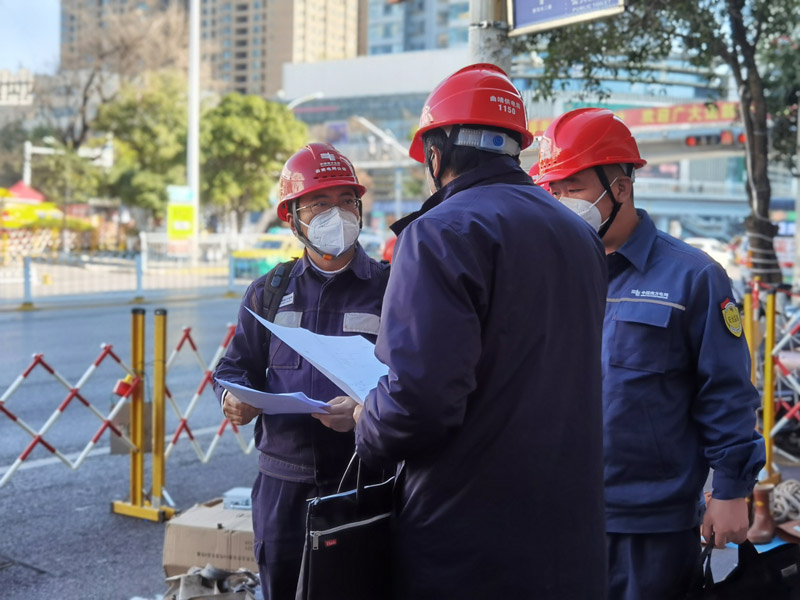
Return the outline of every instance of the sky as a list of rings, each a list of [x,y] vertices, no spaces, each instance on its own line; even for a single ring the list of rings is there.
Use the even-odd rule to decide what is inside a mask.
[[[15,71],[22,67],[37,73],[53,73],[58,65],[60,42],[60,0],[0,0],[0,68]]]

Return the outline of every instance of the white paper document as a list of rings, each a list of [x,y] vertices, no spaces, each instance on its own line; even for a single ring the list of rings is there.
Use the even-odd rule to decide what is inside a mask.
[[[328,412],[328,403],[308,398],[303,392],[287,393],[278,394],[263,392],[234,383],[216,379],[218,383],[242,402],[261,409],[264,414],[276,415],[281,414],[303,414],[320,413],[324,414]]]
[[[299,327],[285,327],[269,322],[250,310],[253,316],[275,335],[308,361],[347,394],[362,405],[370,390],[376,387],[379,379],[388,373],[388,367],[379,361],[374,354],[374,345],[360,335],[346,336],[329,336],[317,334]]]

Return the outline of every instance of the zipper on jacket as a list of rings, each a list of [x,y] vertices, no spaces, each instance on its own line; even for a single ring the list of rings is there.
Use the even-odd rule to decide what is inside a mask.
[[[319,540],[321,536],[332,534],[352,528],[369,524],[388,517],[392,514],[388,512],[364,520],[346,524],[325,530],[311,531],[310,533],[312,540],[312,550],[319,550]]]

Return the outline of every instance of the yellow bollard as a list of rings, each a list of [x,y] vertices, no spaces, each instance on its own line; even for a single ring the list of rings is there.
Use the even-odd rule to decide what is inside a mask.
[[[744,314],[743,329],[748,348],[750,360],[750,376],[752,384],[756,385],[755,341],[754,338],[754,326],[753,303],[752,296],[748,289],[744,296]]]
[[[132,311],[131,340],[132,368],[139,381],[131,396],[130,428],[132,442],[137,449],[131,452],[130,496],[129,501],[116,501],[112,503],[112,512],[119,514],[159,522],[174,516],[174,509],[160,506],[162,493],[164,466],[164,404],[165,334],[165,319],[157,320],[156,345],[156,376],[161,382],[161,389],[156,388],[156,394],[160,394],[158,409],[154,404],[153,413],[153,450],[154,454],[153,497],[158,497],[154,504],[144,500],[144,474],[145,434],[144,413],[145,351],[145,309],[135,307]]]
[[[163,309],[156,309],[155,314],[154,372],[153,407],[152,448],[153,452],[152,463],[152,480],[151,503],[154,509],[161,511],[163,518],[171,518],[175,512],[172,508],[162,506],[162,497],[165,480],[165,412],[166,382],[166,319],[167,311]]]
[[[760,483],[780,483],[780,475],[775,468],[773,462],[773,454],[774,446],[771,433],[775,423],[775,408],[774,391],[775,387],[774,366],[772,351],[775,346],[775,328],[776,314],[775,291],[771,289],[767,295],[766,306],[766,320],[764,348],[764,362],[762,408],[762,432],[765,443],[766,463],[765,468],[768,476]]]

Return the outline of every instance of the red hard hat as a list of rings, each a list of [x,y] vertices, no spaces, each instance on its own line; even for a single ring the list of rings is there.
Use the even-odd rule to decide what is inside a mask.
[[[539,185],[548,182],[561,180],[578,172],[594,166],[613,164],[633,164],[635,169],[645,165],[646,161],[641,158],[637,145],[630,131],[623,121],[608,109],[594,108],[582,108],[565,113],[554,120],[545,131],[539,146],[539,177],[534,181]]]
[[[288,202],[308,193],[336,186],[349,186],[355,188],[357,197],[361,197],[367,189],[359,183],[352,163],[332,145],[324,143],[311,143],[298,150],[285,164],[280,175],[279,192],[280,201],[277,210],[279,218],[284,221],[288,221]]]
[[[425,162],[422,134],[430,130],[451,125],[466,124],[493,126],[517,132],[522,135],[522,148],[529,146],[533,140],[533,134],[528,130],[526,112],[521,95],[503,70],[493,64],[479,63],[464,68],[451,75],[436,87],[427,99],[420,118],[419,127],[413,138],[408,154],[419,162]]]
[[[534,162],[529,170],[529,174],[533,179],[535,183],[539,175],[539,162]],[[550,193],[550,188],[549,184],[545,182],[546,183],[540,184],[536,184],[538,185]]]

